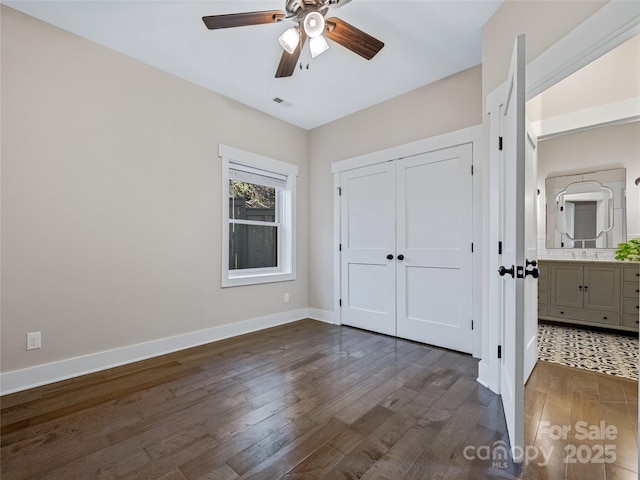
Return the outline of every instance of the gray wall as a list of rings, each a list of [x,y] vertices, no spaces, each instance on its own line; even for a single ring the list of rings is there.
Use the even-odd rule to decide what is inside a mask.
[[[6,372],[297,309],[308,306],[308,132],[271,117],[3,6],[2,11],[2,179],[2,318],[1,369]],[[218,145],[222,143],[291,163],[299,166],[297,217],[297,281],[221,290],[221,171]],[[42,330],[43,349],[26,352],[25,333]],[[290,292],[291,303],[283,303],[284,292]]]

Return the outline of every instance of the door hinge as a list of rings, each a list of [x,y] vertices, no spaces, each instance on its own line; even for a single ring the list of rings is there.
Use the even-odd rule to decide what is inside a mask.
[[[472,163],[471,168],[471,175],[475,174],[474,173],[474,167]]]
[[[497,351],[497,355],[499,359],[502,358],[502,349],[500,345],[498,345]]]
[[[342,246],[340,242],[339,247],[339,251],[342,251]]]
[[[342,304],[342,299],[339,299],[339,305],[341,308]]]
[[[338,187],[338,193],[340,197],[342,195],[342,191],[341,187]]]
[[[501,152],[503,149],[503,137],[501,136],[499,136],[498,144],[498,148]]]
[[[498,244],[498,254],[501,255],[502,255],[502,241],[499,241]]]
[[[474,328],[474,322],[472,318],[471,323],[471,330],[475,329]]]
[[[472,241],[471,246],[471,251],[473,254],[474,250],[474,244]]]

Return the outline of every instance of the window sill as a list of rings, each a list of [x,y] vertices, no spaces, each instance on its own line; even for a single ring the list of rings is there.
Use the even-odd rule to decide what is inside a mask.
[[[296,279],[295,273],[285,272],[268,272],[270,273],[258,274],[254,273],[248,274],[238,274],[230,275],[229,278],[222,278],[222,288],[251,285],[264,284],[288,281],[292,281]]]

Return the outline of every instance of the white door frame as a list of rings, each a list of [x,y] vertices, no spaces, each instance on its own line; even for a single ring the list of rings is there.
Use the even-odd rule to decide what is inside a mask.
[[[332,163],[331,169],[334,179],[334,221],[333,225],[334,255],[333,265],[334,273],[334,300],[333,323],[337,325],[342,325],[340,304],[341,282],[340,272],[341,268],[339,246],[341,235],[340,199],[339,192],[341,172],[361,167],[394,160],[464,144],[472,144],[474,173],[472,182],[473,214],[472,242],[474,243],[474,254],[472,262],[473,277],[472,286],[472,312],[474,321],[473,340],[473,356],[479,359],[482,351],[482,254],[482,213],[482,173],[479,159],[482,151],[482,125],[475,126],[455,131],[367,154],[350,158]]]
[[[614,0],[606,5],[550,48],[528,64],[526,68],[526,102],[621,44],[640,33],[640,17],[636,3]],[[500,393],[500,363],[497,357],[497,350],[501,333],[496,309],[499,308],[498,286],[498,277],[495,273],[500,265],[497,249],[499,235],[497,221],[499,160],[498,139],[500,125],[492,123],[489,126],[489,218],[484,220],[489,224],[489,240],[487,248],[483,250],[488,257],[482,279],[488,286],[488,319],[484,322],[481,358],[478,381],[496,393]],[[487,95],[485,114],[494,109],[505,95],[505,87],[504,83]]]

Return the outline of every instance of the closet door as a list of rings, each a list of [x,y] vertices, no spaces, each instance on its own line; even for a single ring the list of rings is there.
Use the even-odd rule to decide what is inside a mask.
[[[471,240],[472,236],[472,146],[468,144],[435,151],[397,161],[396,180],[397,263],[397,336],[468,353],[472,352],[472,268]]]
[[[387,162],[341,173],[341,279],[342,323],[348,325],[390,335],[396,335],[396,308],[395,295],[396,289],[395,266],[395,171],[394,162]]]

